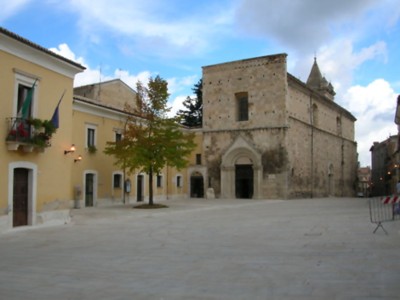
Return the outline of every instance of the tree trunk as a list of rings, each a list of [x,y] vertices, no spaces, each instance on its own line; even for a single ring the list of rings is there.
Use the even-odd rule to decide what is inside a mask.
[[[153,205],[153,169],[151,166],[149,173],[149,205]]]

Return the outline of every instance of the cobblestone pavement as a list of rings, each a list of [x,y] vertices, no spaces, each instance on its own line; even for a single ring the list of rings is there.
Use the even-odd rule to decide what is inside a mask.
[[[368,199],[342,198],[327,199],[271,200],[206,200],[202,199],[168,200],[168,209],[148,210],[132,209],[132,205],[117,204],[103,207],[72,210],[72,223],[68,225],[19,229],[0,235],[0,299],[177,299],[353,299],[400,299],[400,221],[384,223],[388,236],[380,228],[373,234],[376,225],[369,223]]]

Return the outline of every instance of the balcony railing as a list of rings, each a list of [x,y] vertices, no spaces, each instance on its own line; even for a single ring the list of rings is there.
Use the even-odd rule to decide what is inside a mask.
[[[42,150],[47,147],[51,146],[50,142],[52,135],[56,130],[56,129],[50,121],[46,120],[34,119],[12,118],[7,118],[8,125],[8,129],[6,139],[8,149],[16,151],[21,145],[25,151],[30,152],[35,148],[39,150]]]

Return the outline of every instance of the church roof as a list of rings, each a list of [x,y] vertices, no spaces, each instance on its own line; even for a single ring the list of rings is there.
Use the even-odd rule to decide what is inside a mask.
[[[311,87],[317,89],[319,89],[324,78],[323,77],[321,73],[315,57],[314,60],[314,62],[309,76],[306,84]]]
[[[321,74],[317,61],[316,57],[314,57],[314,61],[309,77],[308,77],[306,85],[310,88],[311,88],[323,94],[332,100],[336,93],[335,92],[333,87],[331,83],[327,81],[325,77]]]

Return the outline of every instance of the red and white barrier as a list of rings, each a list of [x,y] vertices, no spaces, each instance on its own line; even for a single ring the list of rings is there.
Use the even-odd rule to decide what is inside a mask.
[[[386,196],[382,198],[381,199],[382,203],[385,204],[391,204],[400,203],[400,196]]]

